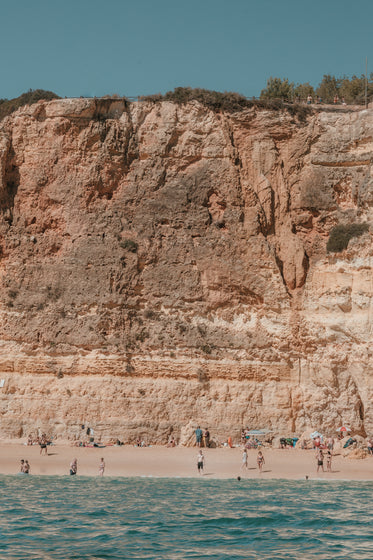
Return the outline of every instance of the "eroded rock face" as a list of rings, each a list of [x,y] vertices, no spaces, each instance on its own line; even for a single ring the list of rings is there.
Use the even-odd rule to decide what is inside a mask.
[[[235,114],[215,113],[196,103],[180,106],[168,102],[126,104],[122,101],[81,99],[44,102],[21,109],[3,121],[0,130],[0,313],[0,377],[6,381],[0,391],[0,436],[21,436],[38,427],[68,437],[80,436],[80,424],[90,424],[98,434],[129,440],[141,435],[152,441],[164,442],[172,431],[177,437],[190,422],[207,426],[219,439],[236,434],[242,425],[271,428],[284,434],[310,427],[330,431],[345,422],[361,433],[373,431],[372,315],[372,238],[370,232],[351,240],[346,252],[327,255],[326,245],[330,229],[338,223],[372,222],[372,191],[373,111],[318,112],[302,123],[287,113],[251,109]]]

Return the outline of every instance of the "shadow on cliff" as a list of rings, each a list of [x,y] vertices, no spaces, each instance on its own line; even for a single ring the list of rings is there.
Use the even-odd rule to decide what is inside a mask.
[[[3,182],[3,187],[0,193],[0,209],[5,221],[12,225],[13,219],[14,200],[17,194],[20,182],[20,176],[19,169],[15,162],[15,154],[12,144],[8,151]]]

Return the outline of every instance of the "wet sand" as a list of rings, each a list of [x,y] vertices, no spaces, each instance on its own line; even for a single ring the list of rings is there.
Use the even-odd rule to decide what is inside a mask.
[[[131,446],[96,448],[79,448],[64,444],[48,446],[48,456],[40,455],[40,446],[28,446],[18,443],[0,443],[0,474],[16,474],[19,470],[21,459],[27,459],[31,466],[31,475],[69,475],[69,464],[75,456],[78,461],[78,476],[97,476],[100,458],[104,457],[106,465],[105,476],[124,477],[143,476],[166,477],[199,477],[196,467],[198,448],[168,448],[159,446],[140,448]],[[281,450],[264,449],[265,464],[261,475],[256,464],[257,450],[248,450],[248,470],[241,470],[242,449],[217,448],[219,449],[204,449],[205,462],[204,477],[214,479],[242,478],[263,479],[304,479],[307,474],[312,479],[373,480],[373,456],[358,460],[347,459],[339,455],[333,457],[332,473],[316,473],[316,465],[315,452],[289,449]]]

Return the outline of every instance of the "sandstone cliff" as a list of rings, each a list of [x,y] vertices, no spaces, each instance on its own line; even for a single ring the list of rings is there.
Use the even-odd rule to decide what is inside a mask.
[[[327,431],[347,422],[362,434],[373,431],[372,294],[372,233],[351,240],[346,251],[336,254],[325,251],[329,233],[335,224],[372,222],[373,186],[372,172],[373,111],[318,111],[303,122],[286,112],[273,112],[252,108],[233,114],[213,112],[199,104],[133,103],[111,100],[66,100],[43,102],[19,110],[0,124],[0,377],[6,381],[0,391],[0,436],[19,437],[38,427],[70,438],[80,434],[80,424],[89,424],[100,434],[129,439],[142,435],[152,441],[164,441],[170,433],[186,435],[195,423],[205,424],[218,439],[237,432],[242,425],[271,428],[280,433],[300,432],[309,426]]]

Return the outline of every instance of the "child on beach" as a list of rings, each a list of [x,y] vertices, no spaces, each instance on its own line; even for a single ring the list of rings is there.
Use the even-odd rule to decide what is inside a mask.
[[[262,468],[265,463],[264,457],[261,451],[259,451],[258,454],[257,458],[257,462],[260,473],[262,472]]]
[[[203,474],[204,462],[204,456],[202,450],[200,450],[198,455],[197,458],[197,466],[198,472],[201,476]]]
[[[101,458],[99,466],[99,476],[101,476],[102,477],[104,473],[105,467],[105,465],[104,458]]]

